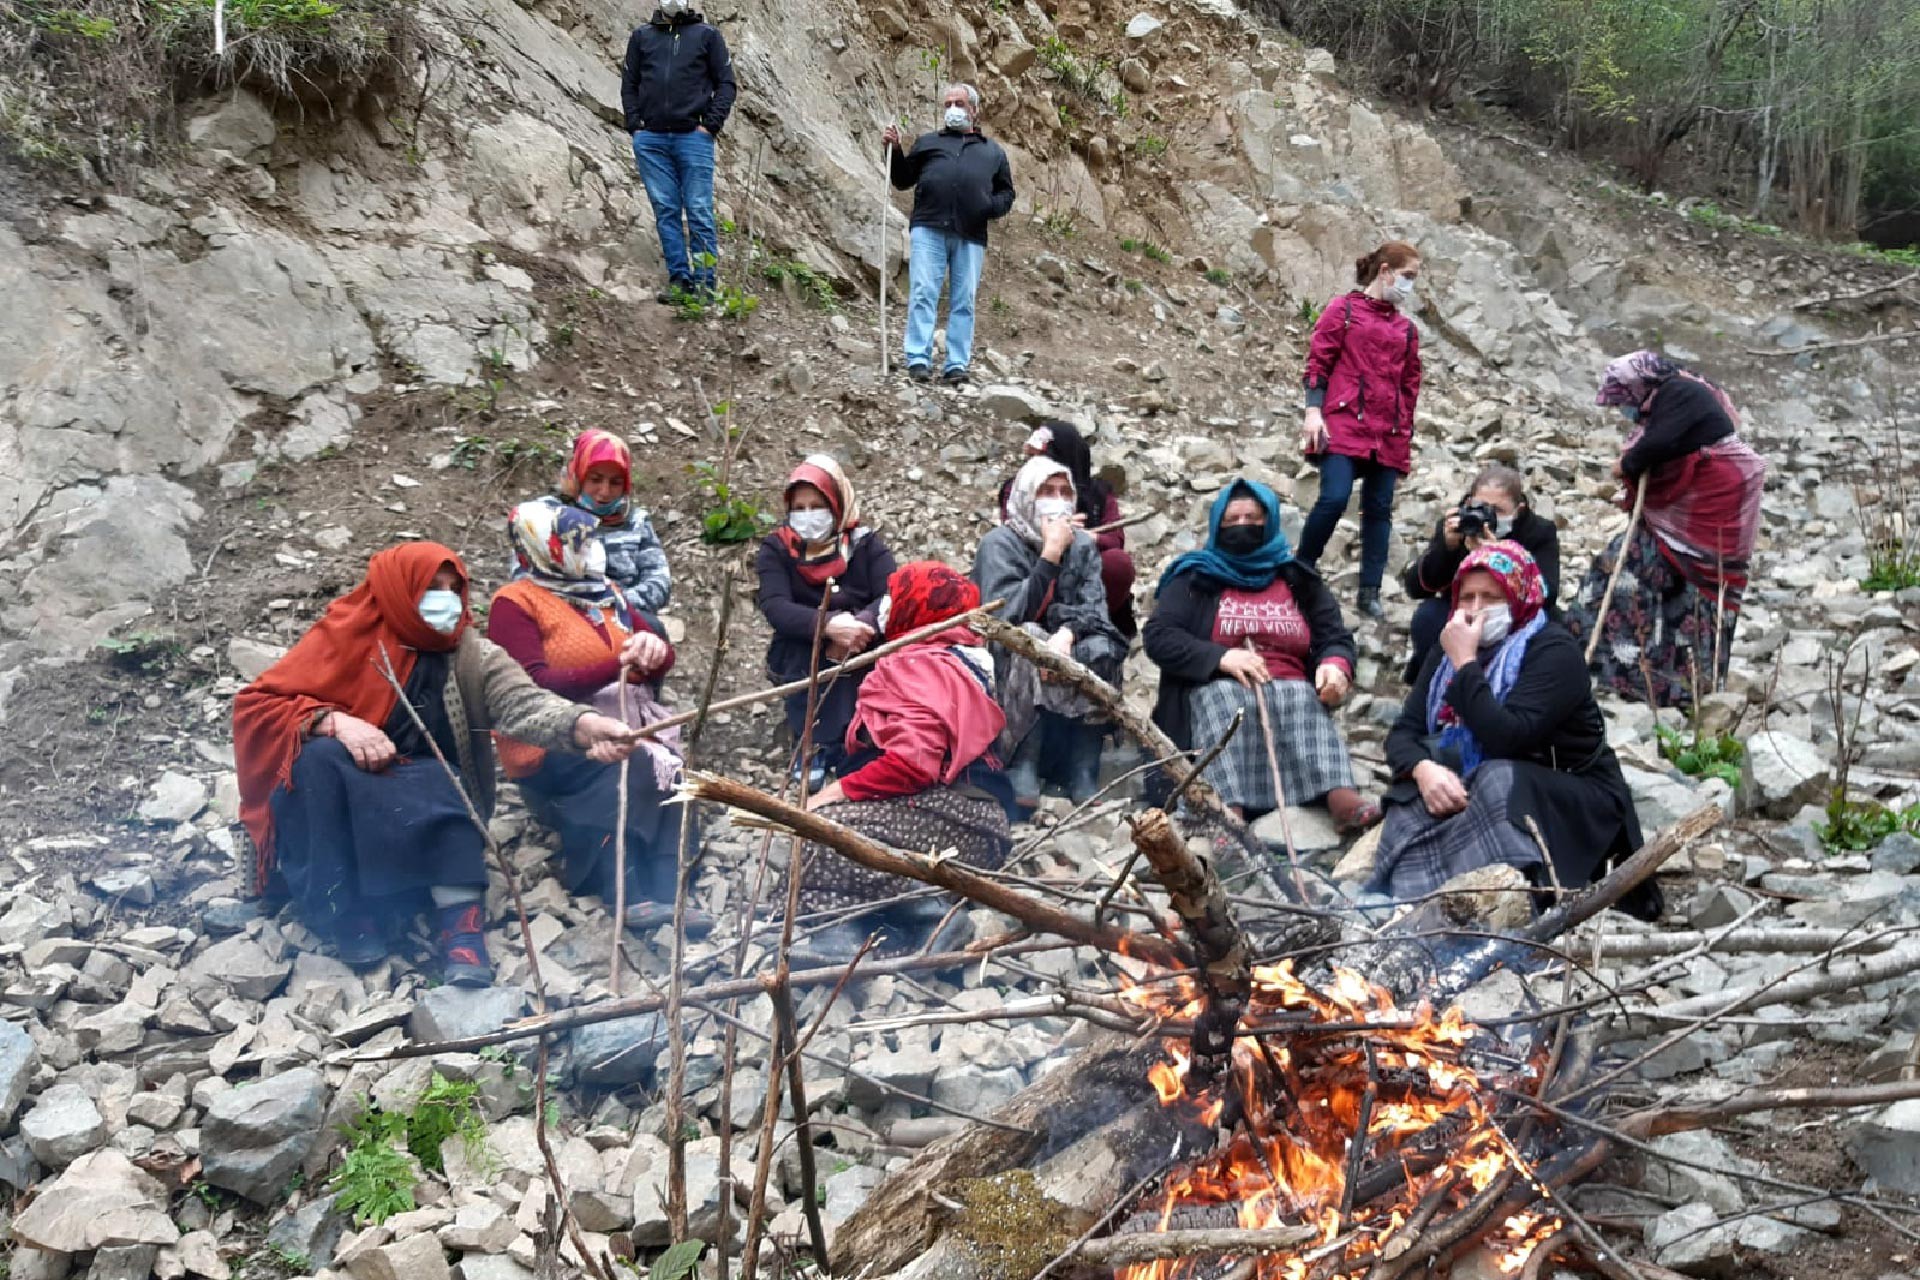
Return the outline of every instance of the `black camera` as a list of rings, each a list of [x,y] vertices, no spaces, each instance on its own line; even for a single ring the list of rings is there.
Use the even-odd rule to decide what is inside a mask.
[[[1457,532],[1463,537],[1492,537],[1501,520],[1501,514],[1488,503],[1463,503],[1458,510]]]

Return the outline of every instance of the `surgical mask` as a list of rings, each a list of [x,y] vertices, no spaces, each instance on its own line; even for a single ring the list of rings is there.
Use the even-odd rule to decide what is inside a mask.
[[[604,502],[597,501],[582,493],[577,500],[580,506],[591,513],[603,519],[621,516],[626,509],[628,499],[626,494]]]
[[[886,635],[891,612],[891,595],[882,597],[876,608],[876,627],[882,635]]]
[[[1483,647],[1501,644],[1508,636],[1511,629],[1511,612],[1509,606],[1503,604],[1482,610],[1480,615],[1482,622],[1481,643]]]
[[[601,578],[607,575],[607,555],[605,545],[596,540],[588,545],[585,555],[584,572],[590,578]]]
[[[1397,305],[1403,305],[1412,300],[1415,294],[1417,281],[1414,277],[1396,276],[1385,291],[1387,300]]]
[[[1640,410],[1638,406],[1631,404],[1622,404],[1617,406],[1622,416],[1631,423],[1637,423],[1640,418]]]
[[[463,599],[457,591],[435,589],[425,592],[419,602],[420,617],[434,630],[442,634],[451,634],[457,627],[464,611]]]
[[[969,109],[956,105],[945,107],[943,119],[944,124],[947,129],[959,131],[966,131],[971,129],[973,121]]]
[[[662,12],[669,17],[675,17],[687,11],[689,7],[689,0],[659,0],[659,6]]]
[[[1035,513],[1037,521],[1044,522],[1051,519],[1068,519],[1074,514],[1074,503],[1069,499],[1053,497],[1036,498],[1035,505]]]
[[[834,532],[834,517],[831,509],[815,508],[791,511],[788,516],[788,524],[795,534],[809,542],[823,541]]]
[[[1265,524],[1243,524],[1221,527],[1216,541],[1219,551],[1229,556],[1244,556],[1255,552],[1267,542],[1267,532]]]

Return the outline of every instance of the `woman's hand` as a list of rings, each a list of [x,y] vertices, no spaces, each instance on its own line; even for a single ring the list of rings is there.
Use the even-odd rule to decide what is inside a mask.
[[[1471,615],[1463,608],[1453,613],[1440,634],[1440,644],[1444,654],[1453,662],[1457,670],[1476,659],[1485,621],[1477,610]]]
[[[1264,659],[1254,649],[1232,649],[1219,660],[1218,671],[1233,678],[1244,687],[1253,688],[1271,682],[1272,675]]]
[[[819,790],[808,797],[806,805],[807,811],[811,812],[825,805],[844,801],[845,797],[839,778],[833,778]]]
[[[1343,666],[1333,662],[1324,662],[1316,669],[1315,686],[1320,701],[1326,708],[1334,708],[1344,702],[1351,689],[1351,680]]]
[[[1457,509],[1446,516],[1442,528],[1442,535],[1445,546],[1451,551],[1459,551],[1463,545],[1463,537],[1459,529],[1459,512]]]
[[[1043,521],[1041,530],[1043,539],[1040,556],[1058,566],[1072,543],[1076,527],[1070,519],[1054,518]]]
[[[573,732],[573,740],[589,759],[602,764],[618,763],[632,754],[642,741],[639,730],[597,713],[587,712],[576,720]]]
[[[852,614],[842,612],[831,617],[825,625],[825,634],[832,647],[837,649],[842,657],[865,650],[872,642],[876,634],[874,628],[862,622]]]
[[[630,669],[643,678],[651,676],[664,667],[671,657],[671,650],[666,641],[650,632],[638,631],[630,636],[623,646],[620,657],[623,666]]]
[[[1428,759],[1416,765],[1411,775],[1419,789],[1424,804],[1430,815],[1436,818],[1449,817],[1464,811],[1468,803],[1468,793],[1462,780],[1454,771]]]
[[[335,738],[349,753],[357,767],[368,772],[376,772],[384,769],[397,758],[397,748],[381,728],[337,710],[328,716],[321,727],[323,734]]]
[[[1327,445],[1327,431],[1322,410],[1318,407],[1310,407],[1306,409],[1302,430],[1302,452],[1310,455],[1324,452]]]

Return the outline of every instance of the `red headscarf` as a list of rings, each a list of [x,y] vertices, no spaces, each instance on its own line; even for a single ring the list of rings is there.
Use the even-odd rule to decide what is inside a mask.
[[[576,438],[565,473],[576,495],[583,494],[588,472],[596,465],[611,464],[619,469],[622,479],[623,497],[616,511],[611,515],[596,510],[603,523],[618,525],[625,520],[631,504],[632,483],[631,449],[625,440],[610,432],[598,429],[583,430]]]
[[[963,615],[978,607],[981,601],[979,590],[975,583],[946,564],[936,561],[916,561],[897,568],[888,581],[888,611],[884,627],[885,637],[892,639],[939,621]],[[947,633],[940,633],[939,643],[954,643],[943,638]],[[961,643],[977,643],[976,639]]]
[[[274,832],[269,800],[277,788],[291,785],[291,771],[303,744],[303,733],[321,708],[333,708],[377,726],[386,723],[398,696],[383,674],[378,655],[384,650],[403,686],[412,671],[418,651],[448,652],[457,646],[471,619],[465,608],[452,634],[437,632],[420,617],[419,603],[443,565],[451,564],[459,578],[458,591],[466,596],[469,575],[458,555],[441,544],[424,542],[398,545],[373,555],[365,579],[351,592],[333,601],[321,619],[276,663],[236,696],[233,714],[235,756],[241,800],[240,815],[255,845],[259,886],[264,886],[274,864]]]
[[[783,495],[790,504],[794,488],[801,485],[813,487],[823,495],[834,518],[834,530],[831,537],[819,543],[808,543],[783,522],[776,534],[794,558],[800,575],[809,584],[818,586],[845,573],[855,530],[860,525],[859,504],[853,487],[837,460],[826,454],[809,455],[790,473]]]

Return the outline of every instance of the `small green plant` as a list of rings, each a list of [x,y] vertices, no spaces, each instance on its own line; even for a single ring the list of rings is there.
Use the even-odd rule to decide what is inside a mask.
[[[1298,319],[1304,324],[1310,327],[1316,325],[1322,311],[1322,307],[1303,295],[1299,302],[1297,312]]]
[[[682,321],[697,321],[709,318],[741,320],[753,314],[761,304],[758,296],[745,291],[736,284],[723,283],[710,288],[677,289],[672,296],[675,316]],[[695,265],[712,271],[718,263],[714,255],[703,253],[694,258]]]
[[[742,496],[714,463],[702,461],[691,464],[689,469],[702,493],[706,504],[701,520],[701,539],[707,543],[722,545],[746,542],[762,534],[772,523],[771,517],[750,499]]]
[[[838,296],[832,281],[828,276],[805,263],[797,260],[773,260],[762,265],[762,276],[774,284],[791,283],[802,298],[819,310],[830,312],[838,310]]]
[[[1686,213],[1687,219],[1716,230],[1741,230],[1749,233],[1770,237],[1777,237],[1785,234],[1779,226],[1761,222],[1725,212],[1715,202],[1703,201],[1689,207]]]
[[[1920,586],[1920,545],[1910,544],[1897,537],[1888,537],[1869,548],[1869,574],[1861,580],[1861,588],[1867,592],[1897,591]]]
[[[1085,57],[1075,52],[1063,39],[1056,35],[1043,40],[1037,51],[1040,64],[1053,74],[1062,87],[1081,99],[1124,116],[1126,109],[1124,92],[1112,82],[1111,68],[1105,60]]]
[[[1225,286],[1231,284],[1232,276],[1230,272],[1220,268],[1211,268],[1204,272],[1204,279],[1209,283],[1219,286]]]
[[[61,8],[48,11],[28,4],[23,11],[28,21],[49,35],[78,37],[90,40],[105,40],[116,34],[118,27],[110,17],[92,15],[70,8]]]
[[[1078,120],[1067,104],[1057,104],[1056,112],[1059,125],[1064,131],[1073,132],[1078,126]]]
[[[1680,771],[1692,777],[1717,778],[1736,788],[1740,785],[1744,758],[1744,748],[1739,740],[1729,735],[1705,735],[1696,731],[1691,737],[1667,725],[1657,725],[1656,730],[1662,755]]]
[[[1012,307],[1004,298],[996,294],[991,297],[988,304],[988,308],[991,314],[997,317],[1004,317],[1012,312]]]
[[[492,447],[491,442],[479,437],[464,436],[456,438],[449,455],[453,465],[469,471],[476,469],[480,461],[490,453]]]
[[[1049,207],[1038,210],[1039,220],[1043,233],[1056,239],[1063,240],[1071,238],[1077,233],[1078,211],[1071,208],[1053,208]]]
[[[487,1162],[485,1118],[478,1105],[479,1086],[473,1082],[452,1080],[435,1071],[410,1111],[400,1112],[370,1107],[343,1129],[348,1150],[330,1185],[339,1193],[338,1205],[358,1222],[376,1224],[415,1207],[413,1189],[423,1172],[444,1173],[444,1143],[457,1135],[470,1162],[481,1166]]]
[[[137,630],[120,635],[105,637],[97,645],[113,665],[122,669],[150,675],[161,671],[184,651],[178,639],[165,633]]]
[[[681,1242],[671,1246],[653,1261],[648,1273],[649,1280],[686,1280],[694,1274],[706,1246],[704,1241],[695,1239]]]
[[[1131,293],[1138,294],[1144,291],[1145,286],[1143,281],[1137,278],[1129,278],[1124,280],[1124,287]]]
[[[1169,142],[1164,136],[1153,134],[1146,134],[1132,143],[1135,154],[1145,159],[1154,159],[1165,155],[1169,148]]]
[[[1123,251],[1136,253],[1158,263],[1169,264],[1173,261],[1170,252],[1151,240],[1124,238],[1120,242],[1120,247]]]
[[[1871,849],[1888,836],[1901,832],[1920,837],[1920,803],[1898,810],[1875,803],[1835,799],[1827,805],[1827,822],[1816,827],[1815,834],[1830,852],[1858,852]]]

